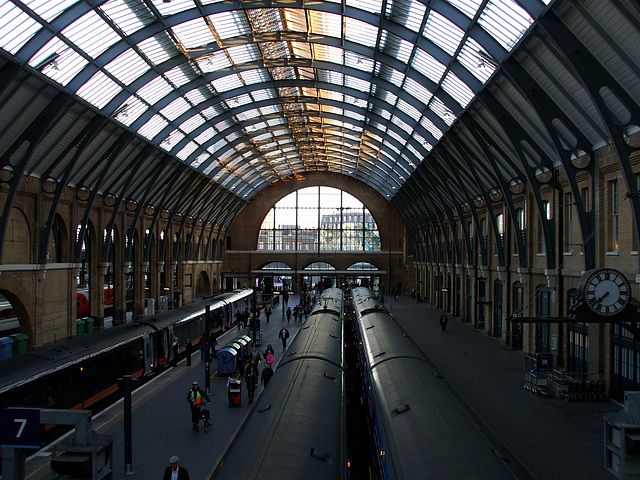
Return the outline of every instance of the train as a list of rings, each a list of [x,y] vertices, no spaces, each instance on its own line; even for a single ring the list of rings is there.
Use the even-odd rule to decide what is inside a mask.
[[[131,322],[95,332],[90,335],[79,336],[63,342],[0,361],[0,408],[11,406],[55,408],[64,409],[87,409],[96,412],[116,399],[118,394],[117,379],[126,375],[142,380],[150,378],[170,364],[173,358],[171,344],[177,336],[182,346],[188,337],[195,343],[206,331],[205,312],[210,309],[209,335],[217,335],[231,326],[235,312],[249,307],[253,298],[253,289],[245,288],[212,296],[188,305]],[[47,437],[42,440],[46,443],[52,439]]]
[[[324,291],[277,366],[276,373],[266,389],[261,394],[231,445],[216,466],[213,476],[216,480],[258,478],[304,478],[310,480],[347,479],[347,442],[344,437],[345,425],[345,366],[343,350],[344,327],[343,316],[343,291],[334,287]]]
[[[375,443],[377,462],[374,466],[376,479],[399,479],[430,478],[464,479],[473,478],[514,479],[509,466],[498,457],[478,424],[438,373],[436,368],[385,307],[383,302],[368,288],[359,287],[352,290],[352,300],[355,318],[356,333],[360,347],[359,358],[364,379],[363,394],[366,399],[369,433]]]
[[[88,289],[82,289],[77,291],[76,295],[77,303],[77,314],[78,318],[89,315],[90,311],[90,298]],[[105,316],[112,316],[113,300],[113,296],[114,294],[112,285],[103,287],[103,304],[105,308]]]

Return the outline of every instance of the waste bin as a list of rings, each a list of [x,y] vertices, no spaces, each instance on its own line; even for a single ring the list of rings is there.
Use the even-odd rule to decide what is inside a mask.
[[[83,318],[81,318],[76,320],[76,332],[77,336],[80,336],[85,334],[85,330],[86,320]]]
[[[23,333],[17,333],[9,336],[9,338],[12,339],[13,343],[12,351],[14,356],[26,353],[27,351],[27,344],[28,336]]]
[[[241,381],[233,378],[229,378],[228,383],[228,398],[230,407],[240,407],[241,403]]]
[[[86,318],[85,319],[85,332],[86,334],[90,334],[93,333],[94,327],[94,320],[92,317],[88,317]]]
[[[231,374],[235,371],[236,365],[235,358],[236,360],[237,350],[228,346],[223,348],[217,353],[218,373],[219,375],[226,374]]]
[[[12,352],[13,340],[10,338],[6,337],[2,337],[1,339],[0,337],[0,360],[9,358],[12,356]]]

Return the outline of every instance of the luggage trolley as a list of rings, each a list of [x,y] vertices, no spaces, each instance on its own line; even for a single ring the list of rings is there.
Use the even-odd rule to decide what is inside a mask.
[[[228,378],[228,391],[229,407],[240,407],[241,403],[241,381],[233,378]]]

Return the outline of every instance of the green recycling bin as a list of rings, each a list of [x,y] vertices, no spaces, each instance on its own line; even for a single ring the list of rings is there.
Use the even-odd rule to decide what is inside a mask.
[[[81,336],[85,334],[86,319],[85,318],[81,318],[76,320],[76,332],[77,336]]]
[[[94,320],[92,317],[88,317],[86,318],[85,319],[85,332],[86,334],[90,334],[93,333],[94,327]]]
[[[13,345],[12,350],[14,356],[26,353],[27,351],[27,344],[28,336],[23,333],[17,333],[8,336],[13,340]]]

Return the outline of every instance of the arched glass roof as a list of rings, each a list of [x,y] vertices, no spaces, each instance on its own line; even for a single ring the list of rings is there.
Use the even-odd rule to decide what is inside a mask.
[[[309,171],[335,172],[361,180],[389,198],[394,196],[546,8],[547,0],[509,0],[357,0],[314,2],[174,0],[155,1],[133,0],[86,1],[64,0],[0,0],[0,46],[23,65],[27,64],[171,156],[213,179],[217,183],[246,200],[274,181]]]

